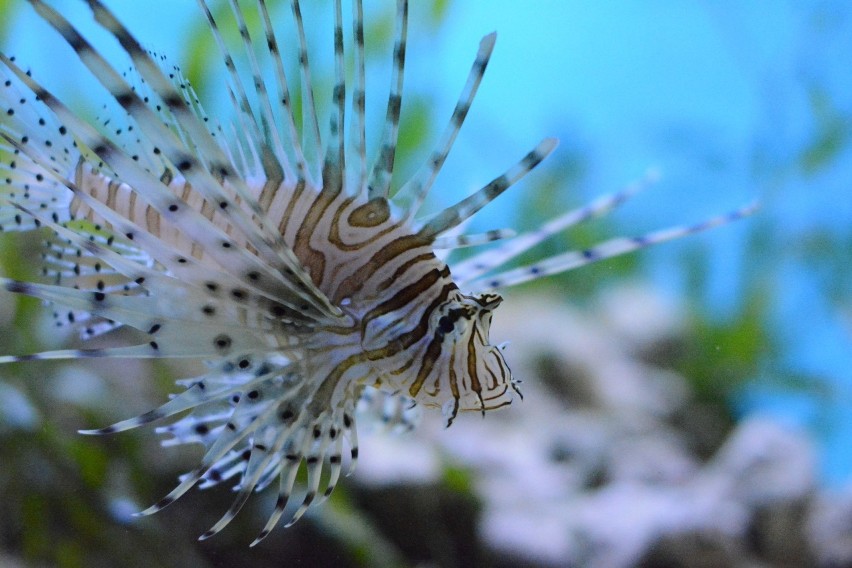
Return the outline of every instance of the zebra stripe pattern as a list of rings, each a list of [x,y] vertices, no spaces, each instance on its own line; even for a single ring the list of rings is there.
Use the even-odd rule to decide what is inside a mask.
[[[160,511],[198,483],[202,488],[233,480],[238,493],[232,506],[202,539],[222,531],[252,494],[278,481],[278,500],[255,545],[286,517],[288,527],[333,490],[347,460],[351,471],[358,457],[357,409],[379,399],[400,424],[409,424],[409,413],[399,410],[417,405],[442,409],[449,426],[461,411],[484,412],[507,405],[520,392],[500,348],[489,342],[490,319],[502,300],[495,290],[717,226],[752,213],[753,205],[695,225],[610,241],[583,251],[567,252],[533,265],[501,271],[502,266],[540,241],[581,221],[606,213],[642,189],[653,176],[521,235],[505,229],[474,235],[461,235],[459,227],[542,162],[556,148],[556,139],[546,138],[507,171],[456,204],[424,220],[416,216],[445,161],[469,111],[495,45],[495,33],[483,38],[449,123],[423,167],[390,198],[398,136],[408,28],[408,1],[397,0],[390,91],[378,154],[370,169],[366,158],[364,28],[362,0],[353,0],[354,88],[350,97],[355,141],[350,155],[344,139],[347,99],[342,0],[333,2],[335,77],[329,133],[324,147],[315,103],[306,35],[299,0],[289,0],[297,36],[303,112],[301,133],[273,20],[265,0],[255,0],[262,29],[250,30],[240,2],[229,0],[243,52],[232,54],[206,1],[198,0],[228,72],[226,90],[234,104],[234,124],[228,128],[207,117],[191,86],[164,59],[144,50],[129,30],[98,0],[86,0],[96,22],[115,37],[135,65],[131,74],[120,74],[63,15],[40,0],[28,0],[37,13],[56,30],[127,115],[125,128],[88,123],[9,57],[0,52],[0,231],[45,231],[41,283],[0,278],[0,288],[38,298],[54,306],[57,325],[72,326],[86,339],[126,325],[142,332],[146,340],[134,345],[2,356],[0,363],[45,359],[118,358],[194,358],[209,362],[207,373],[177,382],[185,390],[150,412],[84,434],[110,434],[188,414],[156,428],[165,445],[199,443],[207,449],[198,467],[184,475],[175,489],[141,515]],[[503,243],[449,267],[441,251],[499,241]],[[302,501],[289,506],[298,472],[304,467],[307,481]],[[247,60],[251,89],[243,84],[237,61]],[[274,81],[267,84],[263,66],[272,64]]]

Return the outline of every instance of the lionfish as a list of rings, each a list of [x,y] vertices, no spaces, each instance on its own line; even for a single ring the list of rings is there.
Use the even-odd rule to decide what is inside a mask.
[[[390,191],[399,129],[408,18],[408,0],[397,0],[390,93],[377,158],[368,168],[365,139],[365,56],[362,0],[353,0],[354,88],[351,97],[353,145],[345,144],[346,76],[342,0],[334,0],[334,84],[329,128],[324,147],[318,123],[305,29],[298,0],[289,0],[296,32],[303,119],[299,129],[281,51],[266,0],[256,0],[264,49],[258,49],[239,0],[230,1],[252,84],[249,90],[205,0],[199,2],[225,63],[235,115],[230,129],[207,117],[190,83],[142,45],[100,0],[86,0],[97,23],[116,38],[136,69],[131,75],[119,73],[63,15],[40,0],[28,0],[38,14],[57,31],[124,111],[129,125],[123,130],[83,120],[9,56],[1,53],[0,231],[35,231],[44,241],[41,283],[1,278],[2,288],[56,305],[58,322],[75,328],[85,340],[124,326],[143,332],[139,344],[1,357],[1,363],[51,359],[118,358],[145,359],[191,358],[207,362],[206,373],[176,382],[185,389],[151,412],[83,434],[111,434],[183,414],[156,432],[168,437],[163,444],[204,444],[206,451],[198,467],[182,476],[178,486],[143,515],[161,510],[194,486],[209,487],[234,478],[235,502],[202,540],[224,529],[252,494],[278,481],[278,498],[271,516],[253,545],[268,535],[285,513],[300,468],[306,470],[305,497],[291,508],[286,525],[295,523],[311,504],[332,493],[346,460],[350,472],[358,457],[356,418],[360,400],[383,395],[389,414],[404,420],[413,404],[441,408],[449,426],[460,411],[489,411],[510,403],[519,390],[500,347],[489,343],[490,318],[502,301],[497,290],[724,224],[752,213],[753,205],[691,226],[667,229],[632,238],[616,238],[584,250],[568,251],[527,266],[502,268],[529,248],[581,221],[604,214],[647,185],[647,179],[557,217],[530,232],[493,231],[468,235],[460,229],[471,217],[531,171],[555,149],[556,139],[548,138],[481,189],[432,216],[418,216],[467,115],[494,48],[496,34],[484,36],[448,125],[422,168],[392,196]],[[447,250],[502,241],[451,266],[444,261]],[[261,59],[268,57],[274,71],[264,78]]]

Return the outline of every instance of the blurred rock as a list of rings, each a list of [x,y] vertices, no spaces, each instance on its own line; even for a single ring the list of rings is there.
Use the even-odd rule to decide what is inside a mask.
[[[707,479],[712,479],[723,485],[718,489],[730,497],[750,506],[760,506],[796,502],[810,495],[816,488],[816,457],[812,442],[802,434],[785,427],[769,418],[758,417],[748,419],[739,424],[728,440],[706,467],[703,476]]]
[[[808,540],[807,529],[807,517],[808,511],[807,500],[804,498],[799,500],[784,500],[758,507],[754,515],[750,535],[751,544],[758,556],[774,566],[781,568],[790,568],[815,565],[815,560],[811,544],[817,544]]]
[[[644,352],[653,352],[672,342],[677,341],[686,326],[682,316],[685,312],[682,308],[654,293],[650,289],[636,285],[626,285],[606,290],[598,302],[601,320],[617,338],[635,351]],[[630,305],[630,309],[623,308]]]
[[[705,531],[692,531],[666,535],[662,537],[646,550],[636,565],[642,568],[758,568],[759,565],[744,559],[744,550],[740,543],[726,535]]]
[[[39,412],[32,404],[26,394],[10,384],[0,383],[0,431],[7,429],[33,430],[38,427],[39,419]]]
[[[819,566],[835,568],[835,567],[852,566],[852,485],[839,492],[835,491],[828,492],[813,499],[807,521],[806,532]]]
[[[7,568],[37,568],[30,563],[26,563],[22,560],[6,554],[0,553],[0,566]]]

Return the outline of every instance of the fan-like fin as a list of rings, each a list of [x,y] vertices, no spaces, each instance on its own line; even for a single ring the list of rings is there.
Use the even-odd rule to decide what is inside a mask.
[[[333,440],[333,448],[328,456],[329,468],[328,466],[329,476],[325,489],[320,497],[316,500],[315,505],[319,505],[325,502],[331,496],[339,481],[342,469],[343,436],[342,435]]]
[[[287,345],[278,345],[280,338],[249,326],[236,324],[230,319],[224,319],[220,322],[181,318],[193,318],[194,314],[187,312],[178,317],[163,315],[163,311],[180,304],[177,298],[171,306],[164,306],[161,299],[157,300],[147,296],[121,296],[18,281],[0,277],[0,287],[10,292],[19,293],[78,309],[127,325],[148,333],[148,343],[143,345],[99,350],[66,350],[47,352],[34,355],[0,357],[0,363],[30,360],[105,357],[150,358],[192,358],[205,359],[221,357],[236,353],[248,353],[279,348],[286,349]]]
[[[14,203],[9,206],[24,214],[34,217],[41,226],[49,227],[90,255],[101,258],[135,284],[159,285],[163,290],[183,289],[194,284],[193,291],[202,293],[196,297],[203,303],[195,306],[208,317],[213,318],[223,301],[223,292],[230,294],[224,298],[243,309],[247,318],[255,309],[261,312],[253,317],[260,322],[262,314],[267,314],[284,324],[288,322],[309,323],[298,311],[287,308],[279,302],[243,286],[226,273],[215,271],[189,257],[176,256],[169,247],[147,232],[123,220],[101,203],[78,191],[75,184],[65,181],[66,185],[76,193],[87,199],[93,208],[121,231],[133,239],[133,243],[141,248],[118,242],[112,237],[103,238],[90,234],[85,236],[56,223],[40,214]],[[150,257],[169,269],[171,277],[150,266]],[[124,252],[120,254],[109,247],[121,247]]]
[[[363,10],[363,0],[353,0],[353,26],[355,61],[355,79],[352,103],[354,118],[354,125],[355,151],[357,158],[357,167],[356,171],[357,177],[355,193],[360,196],[365,195],[367,180],[366,145],[366,120],[365,116],[366,96],[365,92],[366,86],[365,57]]]
[[[131,35],[110,12],[96,0],[87,0],[93,8],[96,20],[114,34],[131,57],[142,75],[153,87],[194,140],[200,140],[202,153],[213,156],[213,162],[208,166],[212,173],[231,183],[237,189],[237,194],[259,219],[263,220],[264,213],[227,160],[221,149],[212,138],[206,128],[188,108],[183,99]],[[285,282],[327,315],[338,317],[341,313],[313,284],[296,257],[285,245],[280,235],[274,232],[274,227],[267,227],[263,238],[258,234],[250,241],[260,252],[273,247],[276,257],[268,259],[281,275],[287,275]],[[234,215],[235,224],[249,237],[264,228],[233,212],[238,208],[228,205],[228,215]],[[197,168],[190,167],[188,172],[179,167],[184,161],[177,161],[178,169],[190,180],[189,173],[195,174]],[[221,210],[223,202],[217,202]]]
[[[258,142],[263,142],[263,137],[258,129],[259,122],[250,104],[242,81],[237,70],[234,60],[222,37],[217,24],[205,0],[198,0],[198,3],[206,18],[210,29],[222,57],[231,80],[231,87],[237,99],[239,109],[250,118],[248,124],[252,138]],[[240,30],[241,34],[248,33],[247,28],[243,27]],[[240,11],[238,6],[235,11]],[[246,39],[243,34],[244,42]]]
[[[209,26],[222,56],[232,84],[228,89],[244,130],[242,134],[248,144],[260,157],[259,164],[267,179],[269,185],[277,187],[287,177],[292,177],[292,172],[280,141],[276,125],[266,93],[266,88],[260,73],[252,45],[251,39],[239,6],[232,4],[240,33],[246,47],[254,76],[255,89],[260,101],[263,125],[258,119],[249,101],[232,56],[221,35],[215,20],[205,0],[197,0],[206,16]],[[261,226],[267,228],[271,226],[263,214],[263,207],[253,199],[246,201],[254,213],[261,221]],[[272,239],[284,253],[286,258],[286,250],[277,235],[273,235]],[[269,146],[268,139],[271,135],[274,149]],[[241,184],[243,180],[234,180]]]
[[[260,252],[267,251],[266,260],[278,270],[272,271],[256,262],[254,272],[265,273],[273,280],[283,284],[296,297],[306,298],[320,310],[328,315],[341,314],[311,282],[293,253],[285,247],[279,235],[274,243],[259,232],[258,226],[245,216],[204,168],[198,168],[198,160],[179,146],[171,133],[161,131],[161,123],[139,97],[63,17],[37,0],[32,0],[39,13],[62,34],[87,66],[122,105],[137,121],[152,141],[163,145],[162,150],[183,176],[223,211],[227,209],[228,217]],[[140,180],[139,167],[132,168],[131,160],[116,148],[112,142],[100,136],[82,136],[90,148],[104,150],[98,154],[118,172],[123,179],[135,187],[140,187],[139,182],[145,180],[151,186],[151,179]],[[143,77],[147,78],[146,69],[151,66],[139,65],[146,61],[159,70],[132,37],[104,7],[95,0],[89,0],[97,20],[114,33],[139,67]],[[185,114],[189,133],[200,130],[203,137],[209,137],[207,130],[188,109],[182,97],[164,78],[160,78],[166,89],[158,88],[158,83],[151,83],[178,118]],[[164,188],[155,186],[145,193],[146,199],[155,195],[160,199],[148,199],[161,215],[174,223],[182,210],[175,202],[175,198]],[[198,238],[199,233],[206,233],[203,217],[183,207],[187,219],[180,227],[199,244],[207,244]],[[219,161],[217,173],[225,179],[240,180],[229,164]],[[87,125],[72,115],[78,135],[83,135]],[[230,238],[218,234],[220,244],[226,248],[232,248]],[[233,262],[232,258],[222,266],[229,266]],[[254,212],[260,216],[263,212],[256,208]],[[213,143],[222,159],[221,150]],[[292,278],[283,278],[281,274],[287,274]],[[216,254],[207,250],[215,258]]]
[[[279,163],[284,172],[285,178],[290,179],[295,178],[280,137],[277,122],[274,116],[272,105],[270,101],[266,84],[255,51],[253,42],[241,8],[236,0],[229,0],[236,19],[239,32],[243,40],[247,57],[249,61],[253,81],[263,117],[272,140],[272,144]],[[220,43],[220,47],[224,47],[224,43]]]
[[[244,412],[239,411],[247,405],[252,406],[248,396],[242,398],[222,431],[209,448],[202,459],[201,464],[185,476],[179,485],[154,505],[138,513],[139,516],[146,516],[156,513],[172,503],[194,486],[203,477],[206,472],[240,443],[254,433],[276,409],[277,405],[270,405],[260,413]]]
[[[511,270],[491,276],[480,277],[468,283],[468,288],[478,292],[511,286],[546,276],[560,273],[609,258],[710,229],[751,215],[758,207],[757,203],[753,203],[725,215],[714,217],[690,226],[675,227],[649,233],[642,236],[615,238],[581,251],[571,251],[551,257],[540,262]]]
[[[308,454],[305,459],[308,477],[306,491],[303,501],[299,507],[294,513],[291,518],[284,526],[289,527],[296,523],[309,508],[316,498],[319,490],[319,485],[321,478],[324,461],[325,452],[330,440],[328,430],[321,432],[321,438],[315,441],[311,450]],[[314,425],[314,436],[316,437],[319,426]]]
[[[322,152],[322,140],[317,116],[313,84],[311,76],[307,43],[299,0],[291,0],[291,8],[296,26],[299,44],[299,64],[301,77],[303,104],[303,143],[305,147],[312,148],[314,155],[312,160],[315,165],[320,163]],[[312,180],[322,180],[321,172],[311,172]]]
[[[485,72],[496,42],[496,33],[491,33],[482,39],[474,62],[470,71],[465,85],[460,95],[449,123],[445,129],[438,143],[432,152],[429,159],[407,183],[401,188],[399,195],[410,199],[407,215],[412,218],[417,212],[425,199],[444,163],[464,122]]]
[[[330,119],[329,138],[323,168],[323,191],[334,194],[342,191],[344,183],[345,159],[345,70],[343,44],[343,24],[341,0],[334,0],[334,42],[335,82],[332,99],[333,109]]]
[[[265,360],[261,368],[261,374],[254,373],[254,378],[248,379],[243,383],[235,383],[232,367],[236,366],[245,374],[253,372],[248,358],[243,357],[235,363],[228,362],[221,366],[219,370],[186,381],[192,381],[188,388],[159,407],[136,417],[130,418],[105,427],[91,430],[79,430],[82,435],[102,435],[115,433],[139,427],[205,404],[229,397],[234,393],[247,390],[257,383],[282,373],[287,366],[275,366]]]
[[[268,536],[277,524],[284,513],[290,497],[292,493],[298,471],[302,461],[302,455],[291,453],[285,456],[283,465],[279,477],[279,488],[278,495],[274,509],[268,521],[256,539],[249,545],[252,547],[256,545]]]
[[[97,0],[86,0],[93,12],[96,21],[115,36],[130,57],[140,75],[161,99],[176,120],[177,124],[186,133],[210,172],[215,177],[228,181],[245,204],[251,207],[255,206],[250,193],[241,177],[235,172],[227,156],[204,124],[187,104],[183,96],[175,87],[171,79],[164,74],[159,66],[141,46],[133,36],[110,11]],[[249,123],[249,129],[256,128],[256,121]],[[259,216],[261,211],[254,207],[252,212]],[[271,231],[268,236],[275,237]]]
[[[500,229],[498,230],[493,230],[482,233],[440,237],[436,238],[433,244],[433,248],[438,249],[455,249],[482,245],[501,240],[512,238],[516,236],[516,232],[511,229]],[[454,276],[456,271],[454,266],[453,270]]]
[[[31,148],[21,148],[21,151],[31,151],[27,157],[43,168],[46,173],[60,180],[92,209],[132,241],[178,275],[185,276],[188,282],[195,282],[207,289],[208,293],[218,291],[224,288],[230,289],[233,298],[243,301],[254,301],[271,306],[279,315],[304,321],[304,311],[294,307],[283,308],[287,303],[281,300],[279,295],[274,295],[274,300],[264,299],[262,295],[252,292],[254,288],[224,273],[212,270],[189,257],[181,255],[168,245],[160,241],[149,232],[121,217],[98,200],[83,192],[72,182],[64,178],[54,169],[50,167],[47,158],[42,158]],[[47,220],[40,221],[37,213],[28,211],[21,206],[13,205],[21,211],[31,213],[40,224],[52,223]],[[10,138],[5,139],[14,144]]]
[[[567,212],[545,223],[537,229],[520,235],[495,248],[480,253],[453,266],[453,273],[460,286],[465,285],[468,281],[504,264],[555,234],[587,220],[604,215],[619,206],[638,193],[657,181],[659,175],[656,170],[649,170],[642,179],[628,185],[620,191],[598,198],[590,203]]]
[[[419,235],[426,238],[434,238],[457,225],[473,215],[501,194],[533,169],[555,149],[558,141],[554,138],[546,138],[534,149],[525,156],[521,161],[474,194],[441,212],[426,222],[420,230]]]
[[[295,158],[296,180],[304,180],[307,173],[307,167],[303,153],[300,138],[297,130],[292,107],[292,101],[284,68],[269,12],[265,0],[257,0],[258,5],[262,18],[267,47],[274,64],[280,103],[286,118],[289,134],[289,139]]]
[[[144,193],[144,197],[164,220],[179,228],[189,237],[203,246],[206,252],[223,267],[227,267],[247,286],[261,290],[272,295],[285,304],[309,317],[324,319],[328,311],[339,312],[337,308],[323,310],[324,304],[330,306],[328,299],[312,285],[290,282],[242,247],[236,246],[230,237],[168,190],[161,181],[139,166],[131,157],[126,155],[109,139],[102,136],[89,125],[80,119],[49,92],[27,76],[4,55],[0,53],[0,58],[68,127],[81,143],[97,150],[98,155],[111,165],[116,172],[132,187],[137,189],[136,194]],[[7,142],[14,144],[38,163],[37,151],[27,146],[20,146],[14,140],[6,138]],[[74,191],[73,183],[65,182],[66,187]],[[316,295],[322,298],[320,302],[312,302]],[[309,295],[304,292],[312,289],[316,293]],[[48,172],[59,174],[53,167]],[[88,195],[80,191],[79,196]],[[137,188],[145,188],[143,193]]]
[[[261,436],[261,441],[255,440],[251,448],[248,462],[241,478],[238,494],[228,511],[207,531],[200,536],[198,540],[205,540],[213,536],[226,527],[248,500],[251,494],[258,487],[258,483],[266,471],[275,461],[285,459],[280,454],[286,443],[292,440],[293,432],[298,427],[295,421],[294,424],[277,432],[270,426],[270,432],[275,438],[271,440],[272,446],[268,445],[270,441]]]
[[[408,0],[397,0],[396,21],[396,37],[394,46],[391,85],[386,114],[385,124],[379,148],[379,154],[370,174],[370,180],[368,184],[368,198],[373,199],[378,197],[387,198],[389,194],[397,144],[401,107],[407,37],[408,17]]]

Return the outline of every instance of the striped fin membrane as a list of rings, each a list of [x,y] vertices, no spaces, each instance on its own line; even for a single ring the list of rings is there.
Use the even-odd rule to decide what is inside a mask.
[[[287,1],[296,32],[292,46],[279,44],[278,17],[266,0],[256,0],[251,19],[240,0],[227,0],[240,41],[235,49],[216,20],[228,17],[228,11],[214,12],[206,0],[197,0],[227,72],[221,91],[234,103],[233,121],[221,125],[205,113],[190,83],[165,58],[148,51],[100,0],[86,0],[96,22],[118,42],[134,66],[121,74],[58,10],[41,0],[28,0],[39,16],[57,32],[119,107],[119,114],[86,121],[10,56],[0,56],[0,231],[32,232],[43,242],[37,283],[0,276],[0,289],[37,298],[52,306],[57,325],[74,327],[84,340],[120,327],[134,328],[141,339],[130,344],[0,356],[0,364],[52,359],[120,358],[143,359],[190,358],[207,362],[206,373],[176,381],[184,390],[150,412],[82,433],[101,436],[153,424],[166,445],[202,444],[206,450],[198,466],[180,477],[177,487],[140,515],[156,513],[193,488],[232,483],[236,493],[232,506],[200,538],[209,538],[226,528],[254,493],[277,484],[277,500],[253,547],[280,524],[290,526],[333,492],[346,465],[352,473],[359,451],[356,419],[373,420],[394,429],[411,429],[422,406],[440,408],[449,426],[462,411],[485,412],[509,404],[520,391],[500,348],[489,341],[490,322],[502,299],[497,290],[716,227],[752,214],[755,204],[691,225],[609,240],[584,250],[568,251],[523,267],[511,262],[542,241],[581,222],[606,214],[655,181],[655,172],[613,194],[557,216],[533,231],[519,233],[505,228],[467,235],[464,228],[483,208],[536,168],[558,146],[555,138],[545,138],[514,165],[470,195],[431,215],[422,210],[470,110],[495,47],[496,33],[483,37],[448,123],[422,167],[406,183],[394,184],[409,28],[409,1],[396,0],[390,84],[375,156],[369,163],[365,117],[367,97],[363,0],[352,0],[352,30],[345,30],[342,0],[333,0],[333,83],[327,137],[321,134],[306,30],[299,0]],[[297,57],[301,100],[297,106],[282,54]],[[455,249],[491,245],[461,261],[445,263]],[[347,90],[347,34],[354,47],[353,87]],[[304,472],[301,498],[294,498],[300,471]]]

